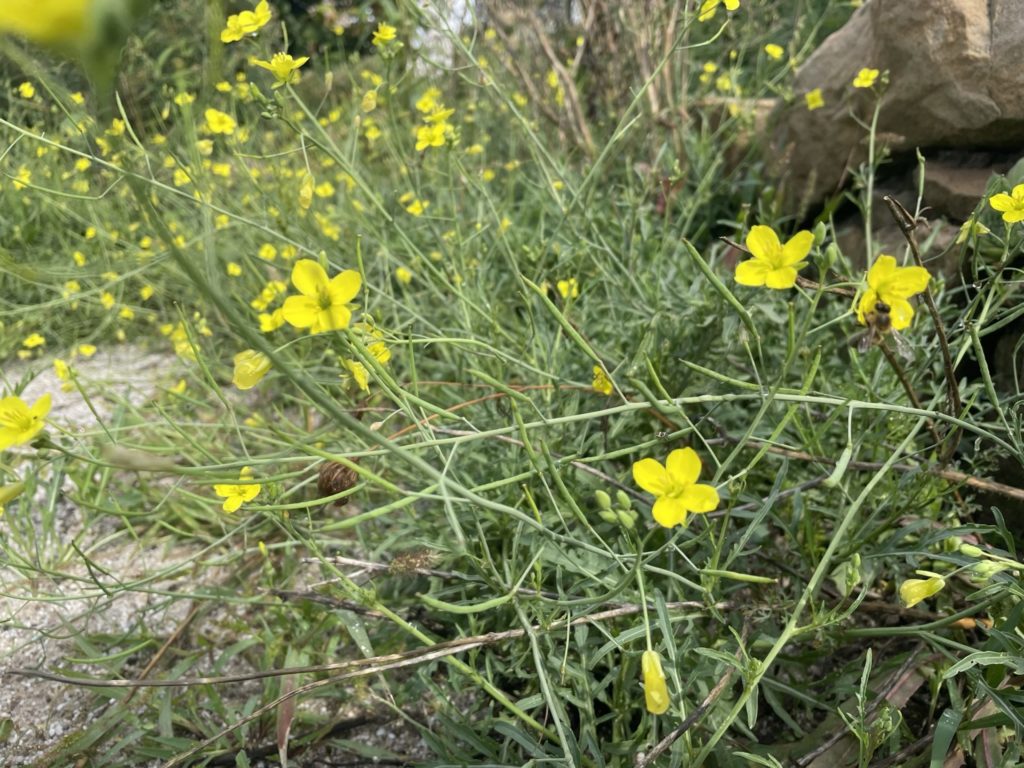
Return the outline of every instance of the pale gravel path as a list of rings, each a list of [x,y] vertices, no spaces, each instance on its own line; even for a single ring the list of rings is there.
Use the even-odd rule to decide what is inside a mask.
[[[0,745],[0,767],[59,768],[50,755],[63,741],[99,718],[114,700],[103,702],[86,689],[4,673],[9,669],[41,667],[52,669],[66,665],[65,659],[90,655],[72,638],[75,633],[112,635],[145,633],[158,639],[169,637],[183,623],[192,603],[188,600],[170,600],[149,591],[118,591],[112,599],[96,588],[82,559],[72,551],[55,570],[64,576],[39,577],[7,566],[8,558],[0,545],[0,721],[10,720],[10,734]],[[141,407],[186,374],[185,364],[171,354],[153,353],[125,344],[100,351],[90,359],[79,358],[72,363],[90,398],[89,405],[78,391],[63,391],[49,359],[0,364],[0,396],[8,393],[23,376],[36,375],[20,396],[31,403],[47,392],[54,398],[49,423],[67,435],[96,435],[100,431],[94,411],[105,421],[121,406]],[[152,590],[191,589],[197,586],[192,568],[168,572],[176,563],[186,564],[199,552],[199,545],[145,546],[125,536],[95,551],[88,551],[89,544],[116,530],[117,522],[84,533],[81,511],[64,498],[59,498],[54,526],[59,542],[77,541],[102,570],[125,582],[164,572],[168,577],[146,584]],[[352,740],[423,759],[429,753],[416,731],[398,721],[380,725],[369,725],[347,735]],[[318,747],[290,763],[294,766],[321,765],[325,759],[351,760],[351,753],[332,755],[330,748]],[[221,568],[203,568],[203,584],[212,584],[228,576]],[[203,622],[203,634],[208,640],[219,622],[215,615]],[[100,668],[74,664],[76,670],[102,675]],[[214,646],[227,647],[238,637],[222,637]],[[300,708],[320,706],[318,701],[300,703]],[[221,672],[251,672],[242,666]],[[144,649],[140,666],[154,649]],[[117,649],[104,647],[100,653],[114,653]]]

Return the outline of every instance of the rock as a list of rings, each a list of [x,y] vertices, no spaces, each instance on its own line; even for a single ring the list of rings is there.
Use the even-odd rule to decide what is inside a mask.
[[[918,0],[914,3],[868,0],[839,31],[828,37],[796,73],[794,102],[779,108],[773,117],[772,151],[779,176],[786,179],[785,199],[790,210],[803,210],[837,190],[851,171],[868,157],[865,124],[870,122],[877,90],[885,87],[878,124],[881,142],[894,152],[907,152],[954,147],[1009,150],[1024,145],[1024,69],[1019,66],[1020,51],[1024,49],[1024,17],[1019,0]],[[876,85],[875,90],[852,88],[852,81],[863,66],[888,71],[888,86]],[[809,112],[803,96],[820,87],[825,106]]]

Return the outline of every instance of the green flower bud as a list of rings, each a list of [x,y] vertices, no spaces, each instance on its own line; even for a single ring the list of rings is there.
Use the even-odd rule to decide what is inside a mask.
[[[608,493],[602,490],[595,491],[595,496],[598,506],[601,510],[610,510],[612,507],[611,499]]]
[[[977,579],[983,581],[987,581],[1000,572],[1009,568],[1006,564],[988,561],[978,563],[971,567],[971,573]]]
[[[822,255],[821,261],[821,265],[824,270],[830,269],[837,261],[840,255],[839,247],[834,243],[830,243],[825,249]]]
[[[631,508],[631,500],[628,494],[627,494],[621,489],[617,491],[616,496],[617,505],[620,509],[627,510]]]
[[[631,530],[635,524],[635,516],[631,515],[628,511],[618,510],[617,512],[618,522],[624,527]]]
[[[823,243],[827,234],[827,225],[823,222],[819,222],[813,229],[814,243],[819,246]]]
[[[984,557],[984,551],[980,548],[974,545],[962,543],[959,549],[959,553],[967,557],[980,558]]]
[[[599,517],[606,522],[614,524],[618,523],[618,515],[616,511],[611,509],[603,509],[599,511]]]

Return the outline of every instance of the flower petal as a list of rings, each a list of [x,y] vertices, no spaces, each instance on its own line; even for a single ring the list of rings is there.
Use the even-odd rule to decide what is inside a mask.
[[[332,303],[343,304],[347,303],[353,299],[358,293],[361,287],[361,275],[356,270],[345,270],[331,279],[328,285],[328,292],[331,298]]]
[[[1008,211],[1016,207],[1016,202],[1009,194],[1001,193],[991,197],[989,201],[991,207],[997,211]]]
[[[812,232],[803,230],[796,233],[782,248],[782,260],[779,266],[792,266],[801,261],[806,257],[814,243],[814,236]]]
[[[301,295],[287,297],[281,308],[282,315],[287,322],[296,328],[307,328],[312,326],[316,323],[320,310],[319,302],[314,298],[308,296]]]
[[[772,228],[764,225],[757,225],[752,227],[746,238],[746,246],[757,259],[764,259],[775,265],[781,254],[782,248],[777,235]]]
[[[52,399],[50,393],[45,393],[33,404],[29,410],[30,415],[36,419],[42,419],[48,414],[51,408]]]
[[[668,472],[659,462],[651,458],[646,458],[634,463],[632,469],[634,481],[644,490],[657,496],[662,496],[670,490],[671,486]]]
[[[867,281],[870,288],[880,291],[882,286],[890,279],[897,267],[895,258],[889,255],[880,255],[876,260],[869,271],[867,277]]]
[[[237,511],[240,507],[243,500],[240,495],[232,495],[226,499],[222,506],[223,510],[230,513]]]
[[[866,325],[866,315],[874,311],[875,307],[879,300],[878,293],[872,289],[868,289],[862,296],[857,306],[857,319],[860,324]]]
[[[898,268],[887,282],[883,293],[888,297],[906,298],[926,290],[930,278],[930,274],[927,269],[917,266]]]
[[[735,279],[738,284],[753,287],[759,287],[765,285],[766,276],[772,269],[770,263],[756,258],[752,258],[737,265],[735,272]]]
[[[691,485],[697,481],[702,467],[702,462],[694,449],[688,447],[674,450],[668,455],[666,462],[666,468],[672,482],[678,485]]]
[[[291,280],[296,289],[305,296],[317,297],[321,289],[328,287],[328,279],[324,268],[317,262],[311,259],[303,259],[296,262],[292,271]]]
[[[912,306],[906,299],[900,298],[894,298],[889,301],[891,322],[893,330],[900,331],[910,326],[914,311]]]
[[[795,285],[797,276],[797,269],[791,266],[784,266],[772,270],[766,273],[765,278],[765,286],[774,289],[786,289],[791,288]]]
[[[666,496],[659,497],[653,506],[652,511],[653,516],[656,522],[667,528],[671,528],[677,525],[685,525],[687,518],[687,508],[680,498]]]
[[[719,494],[714,486],[703,484],[694,484],[686,489],[680,498],[680,502],[691,512],[698,513],[706,513],[715,510],[720,502]]]

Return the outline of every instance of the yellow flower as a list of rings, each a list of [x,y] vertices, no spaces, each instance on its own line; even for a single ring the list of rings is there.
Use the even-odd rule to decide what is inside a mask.
[[[908,298],[925,290],[930,278],[928,271],[922,267],[897,267],[895,257],[880,254],[869,271],[867,277],[868,289],[861,298],[857,306],[858,323],[866,324],[866,315],[875,311],[876,303],[883,302],[889,306],[892,328],[898,331],[909,327],[914,313]]]
[[[271,15],[270,7],[266,0],[261,0],[252,11],[244,11],[238,14],[229,16],[226,22],[226,27],[221,33],[220,38],[222,42],[227,43],[238,41],[248,35],[253,34],[269,22]]]
[[[606,396],[612,395],[613,389],[613,385],[611,380],[601,366],[595,365],[593,368],[593,374],[592,389],[597,392]]]
[[[77,349],[78,353],[87,358],[92,357],[96,353],[97,349],[95,345],[87,343],[81,343]]]
[[[813,111],[822,107],[825,105],[824,99],[820,88],[815,88],[804,95],[808,111]]]
[[[740,0],[704,0],[698,12],[698,21],[703,22],[713,19],[718,7],[724,3],[725,6],[728,11],[734,11],[738,9],[740,4]]]
[[[563,299],[574,298],[578,298],[580,291],[578,281],[573,277],[557,281],[557,288],[559,293]]]
[[[442,147],[445,143],[446,133],[448,126],[445,122],[419,126],[416,130],[416,143],[415,147],[416,151],[422,151],[429,147]]]
[[[37,333],[32,333],[22,341],[23,346],[30,349],[45,345],[46,341],[45,337]]]
[[[344,359],[343,362],[347,372],[347,376],[343,375],[342,378],[348,378],[355,382],[358,387],[363,391],[369,392],[369,375],[365,366],[360,362],[349,359]]]
[[[693,448],[675,449],[668,456],[664,467],[654,459],[646,458],[634,463],[632,468],[634,481],[644,490],[656,496],[652,511],[655,520],[664,527],[672,528],[676,525],[685,525],[688,513],[705,513],[714,510],[719,505],[719,495],[714,486],[696,483],[703,465]]]
[[[669,696],[665,677],[662,667],[659,654],[653,650],[645,650],[642,656],[641,666],[646,707],[651,714],[662,714],[669,709]]]
[[[909,608],[941,591],[945,585],[945,581],[940,575],[920,570],[916,573],[929,577],[924,579],[909,579],[903,582],[899,588],[900,598],[905,607]]]
[[[31,406],[17,396],[10,396],[0,399],[0,450],[4,450],[12,446],[26,443],[30,441],[43,429],[45,417],[49,413],[51,406],[51,396],[47,393],[42,396]]]
[[[870,68],[861,68],[852,83],[854,88],[871,88],[875,83],[879,76],[879,70]]]
[[[239,390],[246,390],[252,388],[260,381],[271,368],[271,363],[265,354],[247,348],[233,357],[234,367],[232,382]]]
[[[806,265],[805,259],[814,241],[814,235],[809,231],[804,230],[795,234],[786,244],[782,245],[776,233],[769,226],[757,225],[752,227],[746,239],[746,244],[754,258],[738,264],[735,273],[736,283],[753,287],[765,286],[774,289],[787,289],[793,287],[796,281],[798,271]]]
[[[432,86],[427,89],[415,103],[416,110],[425,114],[429,114],[435,110],[438,106],[438,101],[442,95],[441,91],[436,87]]]
[[[240,471],[239,484],[214,484],[214,490],[217,495],[225,498],[222,508],[229,513],[237,511],[242,504],[255,498],[261,491],[261,484],[251,482],[252,472],[251,468],[247,466]]]
[[[205,116],[207,127],[212,133],[229,135],[234,132],[236,125],[235,120],[229,115],[223,112],[213,108],[208,108],[205,112]]]
[[[226,266],[226,272],[228,276],[235,277],[241,276],[243,274],[243,270],[241,266],[235,262],[228,262]]]
[[[417,217],[421,216],[430,204],[429,201],[423,201],[415,198],[411,203],[406,206],[405,210],[412,215]]]
[[[390,349],[384,341],[378,341],[368,345],[367,350],[382,366],[387,364],[390,361],[392,354]]]
[[[361,287],[361,275],[353,270],[345,270],[329,280],[323,267],[313,259],[303,259],[296,262],[292,270],[291,281],[301,295],[287,297],[282,308],[283,317],[291,325],[298,328],[309,328],[312,334],[348,328],[351,317],[351,310],[347,305],[358,293]]]
[[[30,82],[26,81],[19,84],[18,91],[20,96],[25,99],[32,99],[35,95],[36,91],[34,85]]]
[[[308,61],[310,57],[302,57],[295,59],[289,54],[281,52],[274,55],[269,62],[256,59],[252,61],[254,65],[268,70],[274,75],[276,82],[273,87],[277,88],[297,81],[299,77],[298,69]]]
[[[395,278],[404,285],[408,285],[412,283],[413,276],[412,272],[407,267],[401,266],[395,269]]]
[[[968,239],[983,236],[991,233],[990,229],[979,221],[972,218],[964,222],[960,229],[957,237],[955,241],[958,245],[968,241]],[[1023,204],[1021,214],[1024,219],[1024,206]]]
[[[395,40],[397,35],[396,28],[385,23],[381,22],[373,34],[372,43],[375,47],[380,47]]]
[[[270,313],[260,313],[258,317],[261,333],[269,333],[281,327],[285,322],[282,310],[279,308]]]
[[[773,60],[780,60],[785,53],[785,49],[780,45],[769,43],[764,46],[765,53]]]
[[[1018,184],[1012,190],[1010,194],[1002,193],[992,196],[989,201],[991,207],[995,210],[1001,212],[1003,220],[1008,223],[1013,223],[1024,221],[1024,184]]]

